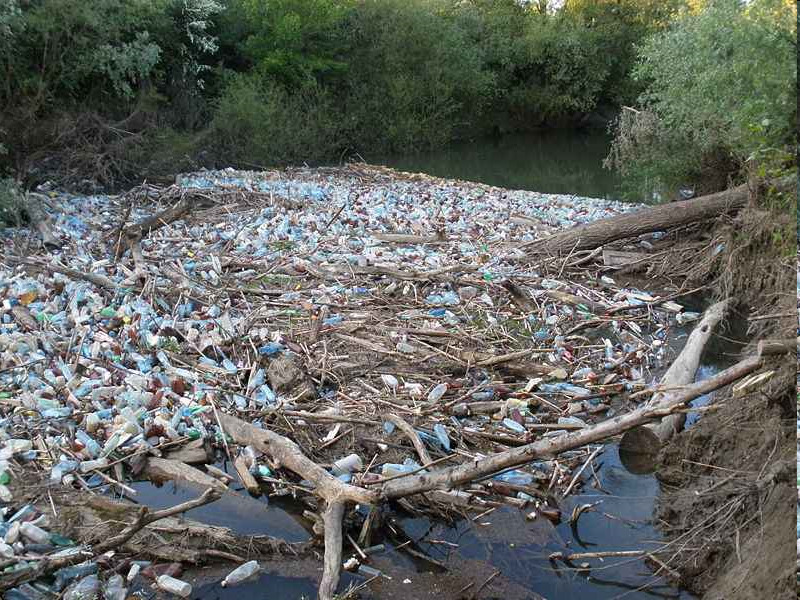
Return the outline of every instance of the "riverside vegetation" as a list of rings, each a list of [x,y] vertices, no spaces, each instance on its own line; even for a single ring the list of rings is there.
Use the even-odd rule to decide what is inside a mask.
[[[64,184],[111,187],[195,167],[268,166],[301,162],[337,162],[345,158],[417,151],[476,136],[549,127],[575,127],[614,118],[615,141],[607,163],[626,176],[625,194],[635,199],[688,184],[699,193],[717,191],[752,174],[776,176],[793,167],[796,120],[796,7],[786,0],[719,1],[685,0],[568,0],[563,3],[472,0],[227,0],[163,0],[69,3],[62,0],[3,0],[0,6],[0,171],[27,187],[48,179]],[[2,192],[8,220],[13,185],[6,183]]]

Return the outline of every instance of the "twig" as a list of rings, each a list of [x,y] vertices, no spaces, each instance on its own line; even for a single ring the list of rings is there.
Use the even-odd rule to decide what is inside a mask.
[[[393,414],[387,414],[386,419],[396,425],[411,441],[424,467],[429,466],[433,461],[431,458],[419,436],[407,422],[397,415]]]
[[[604,446],[598,446],[590,455],[577,472],[576,472],[567,488],[563,491],[562,497],[566,497],[572,489],[580,476],[586,468],[589,463],[603,450]]]
[[[138,532],[148,525],[165,518],[182,513],[217,500],[221,494],[217,489],[209,488],[199,497],[166,509],[152,512],[146,507],[141,507],[133,522],[126,527],[118,534],[104,540],[98,544],[89,552],[78,552],[61,557],[45,559],[32,568],[17,572],[0,579],[0,591],[5,591],[25,582],[38,579],[59,569],[80,563],[122,546],[127,542]]]

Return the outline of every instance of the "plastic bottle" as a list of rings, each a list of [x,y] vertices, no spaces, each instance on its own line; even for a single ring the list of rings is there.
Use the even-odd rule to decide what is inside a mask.
[[[96,573],[98,568],[97,563],[92,562],[75,566],[62,568],[55,573],[55,577],[54,590],[58,592],[62,590],[72,581],[80,577],[82,577]]]
[[[406,474],[411,472],[418,468],[418,466],[407,465],[403,464],[390,463],[386,463],[382,465],[381,475],[385,477],[389,477],[402,474]]]
[[[333,475],[337,476],[351,473],[355,471],[363,469],[363,463],[361,457],[353,453],[334,462],[331,471]]]
[[[221,583],[222,587],[232,586],[242,582],[253,576],[260,571],[260,567],[257,561],[250,561],[241,565],[228,574]]]
[[[534,478],[531,474],[518,470],[511,470],[494,476],[492,479],[503,482],[518,485],[528,485],[532,483]]]
[[[8,544],[0,540],[0,558],[9,559],[14,557],[15,553],[13,548]]]
[[[127,592],[127,589],[124,584],[124,580],[122,576],[117,573],[109,578],[103,591],[103,596],[104,600],[125,600]]]
[[[141,569],[141,565],[137,564],[138,563],[133,563],[130,568],[126,577],[127,582],[130,584],[135,580],[139,573]]]
[[[85,577],[71,586],[63,595],[63,600],[95,600],[99,590],[99,581],[96,574],[92,574]]]
[[[20,533],[20,528],[21,524],[18,522],[13,522],[8,528],[4,536],[5,543],[9,544],[13,544],[19,539]]]
[[[438,402],[444,395],[447,391],[448,387],[446,383],[440,383],[433,388],[429,393],[427,397],[429,402]]]
[[[513,431],[519,433],[526,433],[526,428],[518,423],[512,419],[508,418],[504,418],[502,422],[504,426]]]
[[[433,426],[433,431],[437,438],[441,446],[444,450],[449,452],[451,447],[450,440],[446,428],[442,424],[438,423]]]
[[[26,522],[21,525],[20,532],[25,538],[35,543],[42,544],[48,543],[50,539],[50,534],[37,526],[29,522]]]
[[[99,459],[81,462],[79,466],[80,473],[87,473],[92,470],[101,469],[107,466],[109,462],[107,458],[99,458]]]
[[[192,592],[192,587],[189,583],[172,577],[168,575],[162,575],[157,578],[156,582],[159,588],[162,590],[185,598],[190,596]]]

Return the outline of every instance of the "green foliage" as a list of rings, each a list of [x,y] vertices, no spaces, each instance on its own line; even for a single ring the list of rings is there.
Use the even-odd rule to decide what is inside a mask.
[[[393,150],[412,150],[441,145],[453,138],[458,128],[467,126],[470,116],[478,115],[490,98],[492,75],[485,66],[481,49],[470,42],[466,33],[445,11],[447,3],[434,0],[364,0],[353,13],[350,28],[354,33],[350,67],[345,83],[346,115],[352,125],[353,143],[359,150],[386,151]]]
[[[733,0],[719,0],[708,4],[697,14],[687,13],[668,31],[649,38],[640,50],[640,58],[633,76],[647,86],[639,101],[645,110],[637,116],[624,115],[617,125],[617,136],[609,162],[630,178],[632,189],[673,188],[682,183],[702,184],[703,180],[726,165],[724,177],[743,177],[747,172],[765,175],[793,166],[793,138],[797,120],[796,29],[796,5],[785,0],[755,0],[747,5]]]
[[[319,81],[340,75],[346,70],[347,64],[343,57],[346,40],[346,31],[343,26],[350,9],[349,2],[322,0],[238,0],[240,11],[247,19],[250,32],[243,41],[242,48],[249,59],[262,74],[271,76],[284,85],[312,85]]]
[[[20,224],[22,205],[22,195],[19,187],[16,181],[11,178],[0,178],[0,228],[7,226],[16,226]]]
[[[301,161],[331,161],[352,152],[371,158],[387,152],[420,150],[483,133],[575,124],[603,106],[632,102],[642,91],[643,114],[652,116],[628,128],[615,150],[617,167],[661,182],[700,174],[714,161],[727,162],[731,153],[747,164],[777,164],[784,147],[780,109],[785,110],[786,91],[776,83],[752,94],[764,56],[779,49],[785,30],[779,0],[757,0],[738,12],[719,4],[726,16],[706,17],[718,6],[667,28],[687,0],[568,0],[562,3],[501,0],[95,0],[0,0],[0,107],[7,164],[22,164],[20,157],[59,144],[61,163],[78,172],[94,154],[125,163],[124,173],[197,164],[199,157],[216,164],[265,165]],[[708,90],[731,85],[722,125]],[[671,100],[679,88],[704,97],[693,122],[686,119],[693,100]],[[635,80],[629,76],[639,42],[656,33],[643,48]],[[785,62],[783,49],[776,63],[761,69],[774,81]],[[723,76],[729,53],[746,77]],[[706,87],[691,88],[690,74],[711,71]],[[681,59],[678,83],[668,81],[672,55]],[[776,33],[760,49],[754,46],[777,21]],[[720,57],[701,59],[710,46],[722,48]],[[68,144],[84,144],[70,161]],[[743,30],[742,19],[758,25],[749,33]],[[723,23],[731,38],[711,30]],[[676,160],[665,151],[685,153],[687,160]],[[748,101],[735,103],[736,93]],[[93,135],[84,135],[87,121]]]
[[[292,92],[268,77],[255,73],[232,76],[223,96],[218,101],[215,114],[206,137],[215,154],[227,163],[248,167],[263,167],[280,163],[319,160],[330,155],[342,145],[342,124],[330,95],[318,85],[306,85],[302,90]]]

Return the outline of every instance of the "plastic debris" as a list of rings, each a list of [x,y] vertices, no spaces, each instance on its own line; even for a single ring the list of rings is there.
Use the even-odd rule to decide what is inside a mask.
[[[220,585],[224,587],[235,585],[244,581],[252,577],[260,571],[260,567],[258,561],[249,561],[239,566],[226,576]]]
[[[192,592],[192,587],[189,583],[172,577],[168,575],[160,575],[156,581],[159,588],[164,591],[185,598],[189,597]]]
[[[405,418],[434,460],[461,462],[485,452],[578,428],[612,415],[624,394],[643,389],[670,357],[669,327],[698,318],[676,303],[663,303],[656,292],[623,288],[609,275],[576,276],[568,265],[533,265],[518,246],[554,232],[633,209],[635,205],[563,195],[549,195],[400,174],[365,166],[327,170],[299,169],[259,174],[229,170],[181,175],[176,186],[164,190],[142,185],[126,222],[140,224],[190,190],[214,197],[218,204],[197,219],[168,221],[141,238],[142,263],[128,248],[115,258],[116,229],[126,216],[127,200],[110,195],[82,196],[52,192],[47,210],[68,253],[35,252],[29,257],[12,256],[13,243],[4,244],[0,264],[0,398],[0,500],[10,507],[0,524],[0,556],[21,566],[31,548],[53,553],[72,545],[31,506],[14,506],[14,481],[30,462],[55,486],[102,489],[124,486],[132,473],[139,477],[145,458],[191,450],[200,469],[216,455],[237,457],[239,477],[259,479],[252,492],[268,487],[278,495],[294,494],[299,483],[255,448],[239,448],[217,422],[219,413],[239,414],[262,428],[279,424],[343,481],[370,482],[423,470],[406,431],[378,416],[390,411]],[[514,507],[536,502],[554,472],[567,476],[586,456],[560,456],[558,465],[527,465],[476,483],[479,498],[492,493]],[[78,590],[94,590],[108,600],[124,598],[126,585],[139,586],[142,564],[132,563],[126,577],[99,575],[97,562],[57,571],[52,588],[81,600]],[[166,592],[187,598],[192,589],[174,566],[151,565],[143,570]],[[234,585],[242,574],[259,566],[248,562],[230,573],[222,585]],[[381,573],[359,563],[359,573],[371,577]]]

